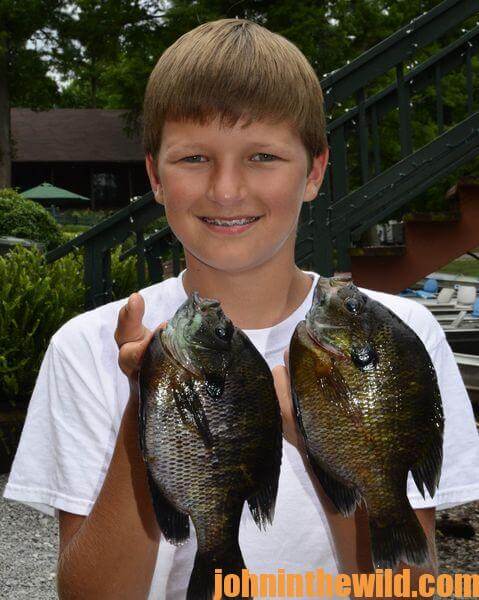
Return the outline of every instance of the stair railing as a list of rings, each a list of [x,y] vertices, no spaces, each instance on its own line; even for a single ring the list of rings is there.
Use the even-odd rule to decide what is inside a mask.
[[[134,248],[126,251],[119,259],[123,260],[134,253],[137,257],[136,264],[138,283],[143,288],[147,280],[145,269],[147,264],[150,282],[161,281],[163,274],[162,257],[168,250],[172,250],[174,267],[179,273],[179,244],[169,228],[164,228],[145,239],[145,230],[154,220],[164,216],[164,207],[155,202],[152,192],[150,192],[73,239],[48,253],[46,257],[47,262],[54,262],[69,253],[83,249],[84,253],[84,279],[86,291],[85,306],[87,310],[111,301],[113,285],[111,271],[111,251],[122,243],[130,236],[134,234],[136,242]]]
[[[441,176],[447,174],[474,156],[474,150],[477,146],[476,120],[474,116],[474,74],[472,58],[479,50],[479,29],[477,25],[453,42],[417,66],[412,61],[418,51],[458,26],[465,20],[479,12],[479,1],[450,0],[442,3],[404,27],[340,70],[326,77],[322,83],[325,92],[326,106],[330,110],[353,95],[357,103],[328,125],[331,154],[330,168],[317,200],[314,204],[311,226],[314,230],[313,258],[315,269],[324,274],[332,274],[333,270],[350,271],[349,249],[352,239],[357,239],[361,233],[419,194]],[[458,142],[453,136],[443,135],[445,127],[443,92],[443,78],[463,64],[466,70],[467,112],[470,117],[461,129],[468,139],[462,149],[457,150],[455,161],[440,160],[442,170],[430,169],[428,177],[398,203],[399,180],[439,158],[439,152],[452,146],[458,149]],[[412,97],[431,85],[435,85],[437,127],[439,136],[436,143],[415,159],[411,121]],[[398,136],[400,141],[401,159],[392,168],[384,170],[381,149],[380,121],[388,114],[398,110]],[[395,83],[368,97],[366,91],[367,86],[376,79],[385,75],[393,67],[395,71]],[[359,167],[359,183],[352,192],[350,165],[355,160]],[[356,142],[356,155],[351,158],[350,141]],[[383,174],[382,179],[373,185],[371,181]],[[396,187],[394,202],[389,192]],[[372,203],[372,188],[376,204]]]

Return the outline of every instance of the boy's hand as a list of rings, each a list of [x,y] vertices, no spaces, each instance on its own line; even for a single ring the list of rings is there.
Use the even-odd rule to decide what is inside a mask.
[[[289,352],[287,349],[284,354],[286,366],[280,365],[276,366],[272,370],[276,392],[278,397],[282,417],[283,429],[283,435],[287,441],[294,445],[300,452],[304,452],[304,443],[300,432],[297,426],[291,393],[289,371],[288,367],[289,363]]]
[[[118,362],[121,369],[129,379],[130,385],[130,390],[137,395],[138,391],[138,374],[144,353],[154,333],[145,327],[142,323],[145,307],[144,300],[139,293],[133,293],[129,298],[127,304],[122,307],[119,312],[117,327],[114,336],[119,348],[119,357]],[[166,320],[157,327],[164,328],[168,322]]]

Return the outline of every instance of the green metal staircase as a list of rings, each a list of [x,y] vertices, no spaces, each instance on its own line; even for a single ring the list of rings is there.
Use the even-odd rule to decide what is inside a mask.
[[[388,217],[437,181],[479,154],[479,111],[474,109],[474,88],[477,84],[472,61],[479,49],[479,23],[468,30],[462,29],[449,44],[440,44],[446,33],[450,38],[463,22],[479,13],[479,0],[445,0],[342,68],[321,80],[327,113],[340,114],[327,125],[331,156],[324,183],[315,201],[304,204],[300,215],[296,249],[297,265],[311,268],[327,276],[339,271],[351,271],[350,247],[371,226]],[[56,260],[77,248],[85,248],[84,274],[87,290],[86,309],[111,301],[111,250],[133,234],[137,244],[123,256],[136,254],[139,286],[163,280],[163,257],[166,251],[172,250],[174,275],[179,273],[181,246],[167,226],[149,237],[144,232],[146,226],[165,213],[149,193],[70,242],[47,254],[47,261]],[[437,137],[421,147],[414,148],[411,121],[414,97],[434,85]],[[458,69],[464,69],[467,95],[464,119],[445,128],[444,93],[444,77]],[[387,165],[381,150],[381,126],[392,115],[396,117],[401,156],[393,165]],[[416,59],[418,52],[436,41],[442,48],[420,64]],[[391,72],[395,80],[378,92],[368,95],[369,90]]]

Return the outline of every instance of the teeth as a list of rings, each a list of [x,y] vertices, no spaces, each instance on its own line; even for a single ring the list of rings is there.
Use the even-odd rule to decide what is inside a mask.
[[[252,217],[250,218],[239,219],[231,220],[227,220],[213,219],[203,218],[204,221],[211,224],[222,226],[239,226],[247,224],[257,220],[260,217]]]

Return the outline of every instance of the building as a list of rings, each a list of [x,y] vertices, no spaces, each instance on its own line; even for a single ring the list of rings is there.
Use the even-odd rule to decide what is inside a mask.
[[[11,110],[11,122],[13,145],[12,176],[12,186],[17,187],[22,191],[46,182],[91,198],[93,208],[106,210],[127,205],[131,197],[142,195],[150,189],[144,163],[144,156],[139,135],[129,137],[125,132],[124,111],[99,109],[53,109],[45,111],[33,111],[29,109],[15,108]]]

